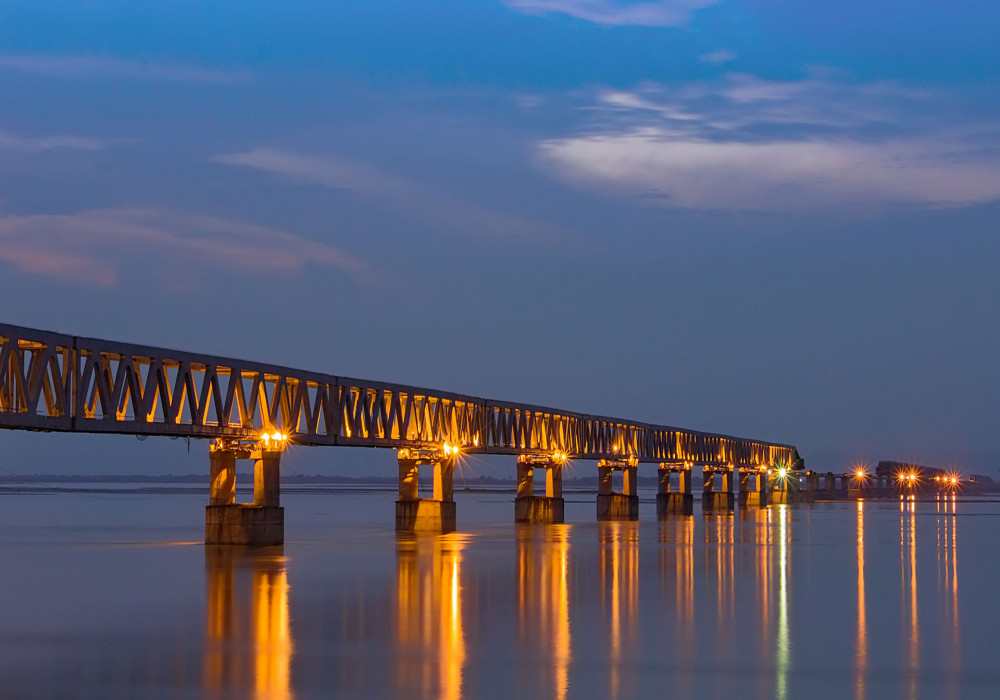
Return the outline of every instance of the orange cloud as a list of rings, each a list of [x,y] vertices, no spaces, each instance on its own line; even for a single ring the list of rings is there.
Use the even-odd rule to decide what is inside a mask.
[[[325,267],[339,270],[356,278],[362,277],[368,269],[363,262],[331,245],[277,229],[214,217],[144,209],[102,209],[63,214],[0,216],[0,260],[24,272],[103,286],[115,285],[124,267],[153,272],[178,264],[290,275],[300,273],[308,267]]]

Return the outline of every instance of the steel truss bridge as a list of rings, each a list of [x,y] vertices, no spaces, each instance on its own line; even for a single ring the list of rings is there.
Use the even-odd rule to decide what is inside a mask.
[[[262,431],[277,430],[290,434],[292,442],[300,445],[435,448],[447,442],[469,453],[517,455],[564,453],[575,459],[604,459],[726,467],[796,466],[801,459],[792,445],[495,400],[437,390],[332,375],[255,362],[57,333],[0,323],[0,428],[27,430],[207,438],[255,439]]]

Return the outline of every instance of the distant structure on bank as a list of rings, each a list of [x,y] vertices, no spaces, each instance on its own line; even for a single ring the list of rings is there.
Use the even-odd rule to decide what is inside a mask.
[[[876,476],[890,479],[899,480],[900,476],[908,476],[913,475],[918,489],[922,486],[925,490],[952,477],[955,471],[904,462],[883,460],[878,462],[875,471]],[[973,474],[962,477],[962,490],[966,492],[986,492],[996,490],[998,485],[990,476],[978,474]]]

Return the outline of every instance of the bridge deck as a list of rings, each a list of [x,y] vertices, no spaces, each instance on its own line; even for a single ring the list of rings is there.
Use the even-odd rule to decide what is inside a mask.
[[[578,459],[633,458],[647,462],[690,462],[699,464],[748,466],[796,462],[798,452],[790,445],[476,397],[436,390],[325,374],[254,362],[44,331],[0,323],[0,428],[34,430],[211,438],[220,437],[256,437],[263,429],[290,432],[293,443],[328,446],[407,447],[438,446],[445,442],[462,445],[466,452],[497,454],[549,453],[560,450]]]

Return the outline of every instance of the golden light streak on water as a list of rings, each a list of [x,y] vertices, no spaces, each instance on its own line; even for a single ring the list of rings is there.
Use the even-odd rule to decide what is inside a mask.
[[[419,689],[421,696],[457,700],[462,697],[464,673],[467,652],[464,632],[462,590],[462,553],[468,542],[468,536],[454,533],[445,535],[399,536],[397,540],[396,613],[396,641],[400,649],[397,665],[397,683],[401,689]]]
[[[955,494],[941,496],[938,506],[939,513],[937,534],[939,579],[940,589],[943,594],[944,619],[948,629],[948,642],[947,647],[950,682],[949,697],[958,697],[961,689],[961,643],[958,586],[957,500]]]
[[[253,592],[254,600],[253,641],[255,652],[255,697],[261,700],[290,700],[293,696],[291,689],[290,669],[293,647],[290,629],[287,572],[283,567],[276,571],[258,571],[254,572]]]
[[[285,558],[279,547],[254,550],[235,547],[206,547],[207,596],[206,601],[206,647],[204,661],[204,687],[214,692],[228,691],[249,682],[253,689],[252,697],[269,700],[291,700],[294,696],[291,683],[291,664],[294,648],[290,617],[289,588]],[[249,575],[249,591],[246,585]]]
[[[724,653],[732,637],[732,622],[735,610],[735,582],[734,578],[735,556],[735,519],[732,513],[706,513],[704,518],[706,551],[705,549],[706,568],[710,577],[714,578],[716,599],[716,614],[717,638],[720,653]]]
[[[917,570],[916,502],[914,496],[901,497],[900,508],[900,601],[906,626],[902,633],[906,643],[906,696],[913,700],[917,698],[920,663],[920,633]]]
[[[602,599],[606,599],[609,607],[609,697],[618,699],[622,694],[623,666],[635,632],[638,598],[638,567],[639,559],[637,522],[620,521],[600,523],[599,535],[601,546],[600,562]]]
[[[866,679],[868,655],[867,622],[865,579],[865,564],[864,531],[865,524],[864,501],[860,499],[856,501],[856,586],[857,608],[857,625],[855,645],[855,699],[862,700],[866,697]]]
[[[694,618],[695,614],[695,579],[694,546],[695,521],[693,515],[676,515],[659,521],[659,532],[660,580],[664,593],[662,600],[666,629],[673,630],[676,659],[681,670],[672,684],[672,691],[679,696],[690,695],[694,676],[691,670],[697,658]]]
[[[780,700],[785,700],[788,696],[788,673],[790,666],[790,641],[788,599],[788,586],[789,544],[790,530],[789,523],[790,513],[787,504],[777,504],[778,534],[779,578],[778,587],[778,615],[776,642],[776,697]]]
[[[553,696],[558,700],[564,700],[569,690],[569,670],[572,657],[572,643],[569,601],[569,581],[570,525],[552,525],[547,527],[519,526],[517,534],[518,551],[519,611],[520,643],[551,665],[552,673],[551,682]]]

